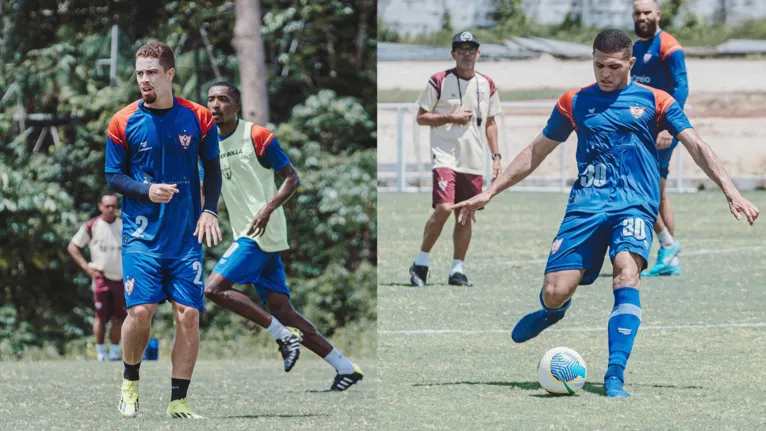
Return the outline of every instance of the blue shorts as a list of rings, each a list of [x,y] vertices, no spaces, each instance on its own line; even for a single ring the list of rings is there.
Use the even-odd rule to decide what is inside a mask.
[[[126,304],[127,308],[142,304],[154,304],[170,300],[205,312],[204,301],[204,275],[202,254],[200,250],[193,250],[183,258],[156,258],[136,253],[123,255],[122,260]]]
[[[660,172],[661,177],[667,179],[669,174],[669,167],[672,154],[679,142],[676,138],[673,138],[672,142],[670,147],[666,149],[658,151],[659,160]]]
[[[594,214],[582,213],[567,213],[553,242],[546,267],[545,273],[567,270],[586,270],[580,284],[585,285],[591,284],[597,279],[603,264],[605,253],[609,248],[609,256],[612,261],[618,252],[627,251],[642,256],[644,261],[642,270],[646,268],[653,237],[653,228],[656,217],[649,215],[646,211],[636,208],[613,212],[607,212]]]
[[[284,267],[279,252],[264,252],[255,241],[247,237],[239,237],[229,248],[219,261],[213,271],[219,273],[228,280],[237,284],[244,284],[249,283],[253,284],[261,300],[265,304],[269,292],[282,293],[290,297],[290,291],[287,285]]]

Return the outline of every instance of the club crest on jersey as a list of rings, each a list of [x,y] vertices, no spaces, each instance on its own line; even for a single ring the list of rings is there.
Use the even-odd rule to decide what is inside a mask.
[[[553,241],[551,249],[551,254],[554,255],[558,252],[563,241],[563,238],[558,238]]]
[[[632,116],[637,119],[641,118],[643,116],[645,112],[645,108],[640,106],[632,106],[629,108]]]
[[[232,178],[232,172],[231,167],[227,167],[222,170],[222,172],[223,174],[226,179],[229,180]]]
[[[447,185],[447,181],[441,180],[439,181],[438,182],[438,186],[442,191],[446,191]]]
[[[135,282],[135,278],[127,278],[124,284],[125,292],[126,292],[128,296],[130,296],[133,290]]]
[[[184,150],[188,150],[189,147],[191,143],[191,138],[193,137],[189,134],[178,134],[178,138],[180,143]]]
[[[648,52],[646,53],[645,53],[643,57],[643,61],[644,63],[648,63],[651,59],[652,58],[652,54]]]

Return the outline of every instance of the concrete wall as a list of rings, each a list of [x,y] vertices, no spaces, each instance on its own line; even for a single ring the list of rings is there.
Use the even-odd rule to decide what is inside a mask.
[[[457,31],[471,27],[490,27],[494,25],[490,17],[494,9],[495,0],[378,0],[378,15],[383,21],[402,32],[413,35],[438,31],[441,27],[444,11],[450,11],[453,28]],[[632,29],[631,9],[633,0],[523,0],[523,11],[531,19],[542,24],[556,24],[562,22],[568,14],[580,15],[585,25],[596,27],[614,26]],[[690,15],[694,13],[702,22],[731,25],[736,25],[748,19],[766,19],[766,0],[685,0],[677,16],[681,23]]]

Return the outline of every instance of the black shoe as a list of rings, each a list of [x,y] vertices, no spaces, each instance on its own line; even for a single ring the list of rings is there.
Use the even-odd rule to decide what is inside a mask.
[[[474,285],[468,281],[467,277],[462,273],[457,272],[449,276],[448,283],[450,285],[463,286],[467,287],[471,287]]]
[[[276,341],[279,346],[278,350],[281,354],[284,362],[284,368],[285,372],[289,372],[293,368],[299,357],[300,353],[300,338],[293,333],[289,336]]]
[[[417,265],[413,263],[409,270],[411,276],[410,281],[413,286],[420,287],[425,287],[426,283],[428,270],[428,266],[423,266]]]
[[[363,379],[363,374],[360,368],[354,363],[354,371],[349,374],[337,374],[331,387],[331,391],[344,391],[353,385],[357,383]]]

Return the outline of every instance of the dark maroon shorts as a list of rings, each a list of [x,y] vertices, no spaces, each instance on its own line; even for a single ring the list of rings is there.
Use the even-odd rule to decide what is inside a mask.
[[[482,192],[483,176],[479,175],[456,172],[448,168],[435,168],[433,171],[433,178],[432,207],[444,203],[455,204],[469,199],[481,193]]]
[[[94,280],[95,285],[94,296],[94,303],[97,315],[104,320],[108,320],[112,317],[122,318],[126,318],[126,304],[122,280],[116,281],[104,278],[99,278]]]

